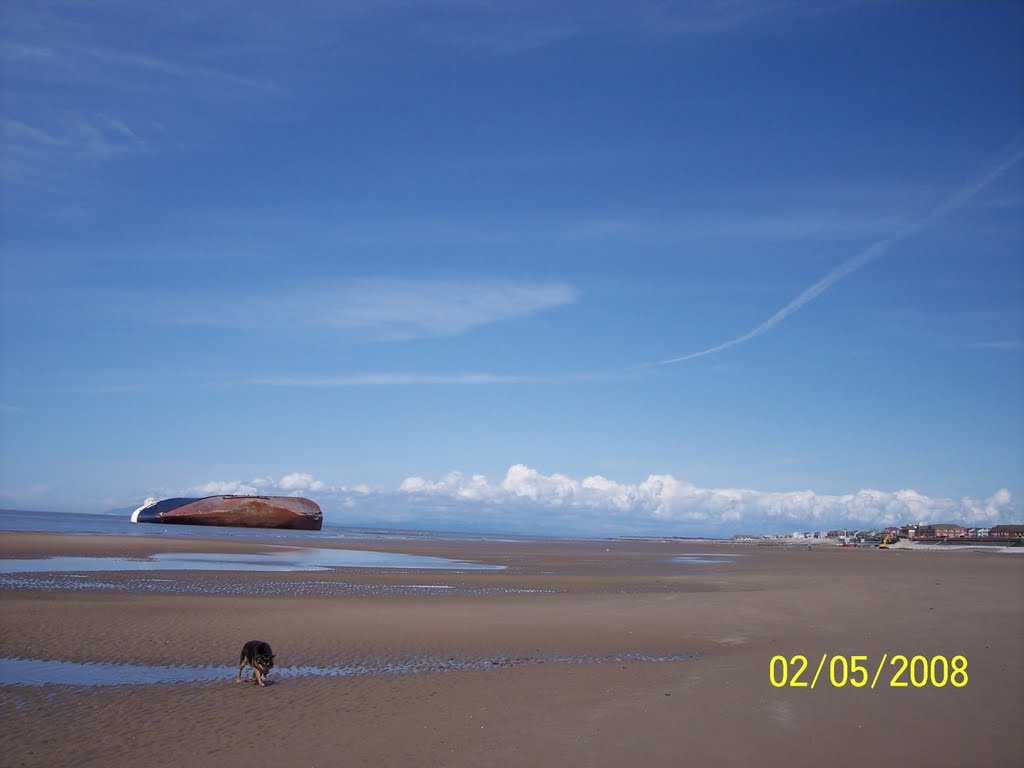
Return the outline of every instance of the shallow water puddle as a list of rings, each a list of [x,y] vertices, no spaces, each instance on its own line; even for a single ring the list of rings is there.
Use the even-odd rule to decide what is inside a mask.
[[[169,666],[138,664],[95,663],[13,658],[0,658],[0,686],[32,686],[57,685],[93,687],[148,684],[233,682],[237,670],[236,666]],[[268,683],[302,677],[347,677],[495,669],[541,664],[658,663],[695,660],[698,656],[688,653],[660,655],[626,653],[607,656],[454,657],[444,659],[426,656],[401,659],[382,659],[341,666],[301,666],[276,668],[268,675]]]
[[[717,558],[740,558],[749,556],[745,553],[728,552],[710,553],[688,553],[680,556],[683,557],[694,557]]]
[[[161,578],[143,575],[118,578],[59,572],[55,573],[31,573],[0,575],[0,590],[75,591],[97,591],[199,595],[235,595],[249,597],[328,597],[367,596],[378,597],[423,595],[428,594],[432,596],[459,595],[553,594],[558,590],[550,589],[506,587],[459,584],[414,584],[360,583],[343,580],[236,580],[220,578],[220,574],[205,577],[192,573],[185,573],[179,578]]]
[[[144,558],[63,556],[39,559],[0,559],[0,574],[52,572],[141,571],[196,570],[280,572],[301,571],[325,571],[336,567],[400,569],[499,570],[505,566],[473,563],[444,558],[374,551],[312,548],[281,548],[280,551],[240,554],[214,553],[160,553]]]

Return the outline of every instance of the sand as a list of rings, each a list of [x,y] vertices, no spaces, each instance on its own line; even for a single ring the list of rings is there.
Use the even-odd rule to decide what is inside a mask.
[[[270,676],[267,688],[234,684],[232,672],[219,682],[112,686],[0,686],[0,761],[1,765],[292,766],[719,766],[1013,765],[1024,759],[1024,557],[994,552],[934,552],[629,541],[358,541],[344,546],[466,559],[508,566],[506,570],[472,572],[339,570],[328,573],[144,573],[145,579],[161,579],[162,592],[143,591],[138,573],[103,574],[107,589],[0,589],[0,657],[147,664],[232,665],[243,642],[261,638],[273,644],[280,667],[348,665],[414,659],[485,660],[484,668],[342,677]],[[872,673],[884,653],[967,658],[967,686],[890,688],[893,668],[884,669],[875,688],[832,687],[827,671],[814,688],[773,687],[768,674],[772,656],[805,654],[813,668],[823,655],[865,655]],[[144,555],[162,551],[228,551],[220,541],[21,534],[3,534],[0,555],[6,559],[61,554]],[[681,565],[670,558],[689,552],[739,556],[727,564]],[[675,661],[637,661],[636,655],[681,658]],[[260,545],[245,541],[231,551],[257,551]]]

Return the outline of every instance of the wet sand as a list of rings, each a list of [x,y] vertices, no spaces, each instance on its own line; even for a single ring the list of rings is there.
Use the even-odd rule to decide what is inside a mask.
[[[816,765],[1011,765],[1024,758],[1024,557],[1002,553],[894,551],[637,541],[356,541],[331,544],[506,565],[501,571],[439,571],[344,569],[316,573],[176,572],[61,574],[0,586],[0,658],[231,667],[244,640],[269,640],[281,667],[364,667],[372,670],[407,660],[451,660],[448,670],[432,662],[412,670],[333,677],[271,673],[266,689],[223,681],[109,686],[0,685],[0,761],[3,765],[450,766],[515,765],[543,766]],[[768,676],[771,657],[804,654],[811,660],[808,682],[821,655],[865,655],[872,673],[883,653],[967,658],[967,686],[889,688],[894,669],[884,669],[875,689],[831,686],[827,670],[814,688],[773,687]],[[160,552],[259,552],[259,543],[13,533],[0,535],[0,556],[6,559],[57,555],[144,556]],[[684,553],[727,555],[722,563],[682,564],[671,559]],[[640,661],[641,656],[681,660]]]

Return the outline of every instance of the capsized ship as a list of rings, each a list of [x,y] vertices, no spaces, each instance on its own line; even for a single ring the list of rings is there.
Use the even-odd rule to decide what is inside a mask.
[[[320,530],[322,526],[322,511],[316,503],[307,498],[293,497],[218,495],[199,498],[175,498],[160,500],[150,498],[132,514],[131,521],[137,523],[156,523],[261,528],[277,528],[311,530]]]

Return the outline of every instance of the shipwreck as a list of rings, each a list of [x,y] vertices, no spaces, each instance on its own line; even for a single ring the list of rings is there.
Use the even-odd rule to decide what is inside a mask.
[[[175,498],[160,500],[150,498],[131,515],[132,523],[157,523],[257,528],[275,528],[309,530],[320,530],[322,526],[322,512],[318,504],[309,499],[297,497],[250,496],[236,495],[218,495],[198,498]]]

